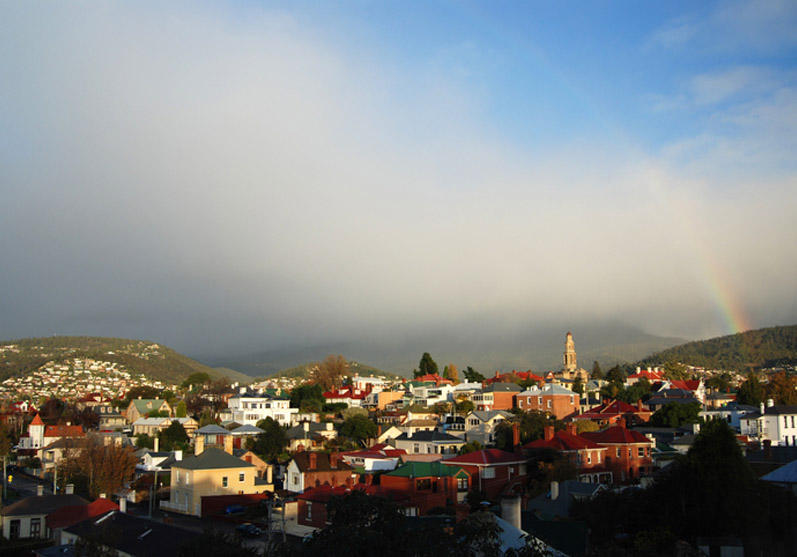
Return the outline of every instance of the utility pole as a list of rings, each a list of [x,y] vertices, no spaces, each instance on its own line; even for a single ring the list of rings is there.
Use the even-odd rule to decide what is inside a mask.
[[[2,499],[4,503],[7,498],[7,455],[3,455],[3,484]]]
[[[57,494],[57,473],[58,467],[56,466],[58,465],[54,466],[53,485],[53,495]]]

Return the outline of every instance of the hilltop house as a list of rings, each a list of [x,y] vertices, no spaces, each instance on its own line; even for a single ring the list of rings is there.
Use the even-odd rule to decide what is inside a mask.
[[[170,417],[173,411],[167,401],[159,399],[139,399],[132,399],[125,412],[126,421],[131,424],[140,418],[145,417],[149,414],[155,412],[164,413]]]
[[[250,392],[245,390],[227,400],[228,407],[220,413],[221,422],[233,422],[243,425],[251,425],[256,426],[258,422],[266,418],[271,418],[283,426],[290,426],[293,422],[293,416],[300,411],[296,408],[290,408],[290,400],[270,395],[266,393],[258,393]]]

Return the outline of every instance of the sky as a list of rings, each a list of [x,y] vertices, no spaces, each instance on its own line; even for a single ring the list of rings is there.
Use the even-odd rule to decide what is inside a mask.
[[[797,63],[797,3],[773,0],[761,2],[285,2],[0,2],[0,338],[82,334],[154,339],[186,352],[209,354],[431,330],[457,331],[464,324],[508,331],[527,323],[617,320],[655,334],[697,339],[770,325],[797,323]]]

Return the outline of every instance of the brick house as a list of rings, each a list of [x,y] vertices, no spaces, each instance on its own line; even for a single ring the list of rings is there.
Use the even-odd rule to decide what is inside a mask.
[[[285,490],[300,494],[309,488],[327,485],[334,487],[339,486],[351,486],[353,478],[353,468],[343,460],[338,453],[327,453],[302,451],[295,454],[287,468]]]
[[[591,483],[612,483],[612,472],[606,469],[605,458],[608,449],[599,445],[593,441],[585,438],[577,434],[575,424],[570,422],[567,430],[555,431],[553,426],[544,426],[544,437],[526,444],[522,448],[528,452],[544,449],[554,450],[561,453],[577,468],[579,481]]]
[[[380,486],[357,484],[352,487],[325,485],[309,488],[303,493],[297,496],[297,524],[318,529],[324,528],[328,523],[327,505],[331,498],[344,496],[356,491],[360,491],[368,495],[389,496],[397,503],[402,506],[406,505],[406,497],[402,495],[388,495]]]
[[[595,432],[584,432],[580,436],[608,449],[605,455],[605,467],[612,471],[614,483],[622,483],[638,479],[641,475],[653,471],[652,451],[655,443],[639,432],[626,429],[624,422],[621,420],[620,424]]]
[[[568,389],[560,385],[554,384],[547,384],[541,388],[535,386],[528,390],[520,392],[516,396],[516,407],[525,411],[539,411],[551,415],[560,420],[577,411],[579,406],[579,395]]]
[[[514,400],[516,395],[522,391],[521,387],[514,383],[493,383],[484,387],[480,393],[474,393],[472,400],[477,410],[511,410],[514,406]]]
[[[439,461],[437,462],[408,462],[391,471],[380,476],[380,487],[387,494],[397,497],[407,497],[406,512],[409,516],[419,516],[427,514],[432,508],[451,507],[463,502],[471,484],[471,474],[462,467]]]
[[[473,488],[485,492],[489,499],[495,500],[503,493],[520,487],[526,483],[527,471],[527,458],[521,454],[508,452],[497,449],[483,449],[442,461],[444,465],[463,468],[471,477]]]
[[[635,406],[619,400],[608,400],[603,403],[588,410],[580,414],[576,413],[569,416],[568,419],[574,420],[587,419],[594,421],[603,427],[616,424],[623,418],[627,424],[647,423],[652,415],[652,411],[639,400]]]

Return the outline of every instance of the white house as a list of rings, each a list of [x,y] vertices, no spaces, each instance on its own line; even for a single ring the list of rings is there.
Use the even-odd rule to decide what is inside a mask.
[[[741,433],[758,439],[762,441],[769,440],[774,446],[797,446],[797,405],[774,405],[770,399],[766,408],[762,403],[758,412],[745,415],[740,419]]]
[[[290,407],[289,399],[276,398],[266,394],[242,393],[229,399],[227,408],[220,413],[221,421],[229,421],[244,425],[256,425],[258,421],[267,418],[271,418],[284,426],[292,425],[292,415],[298,413],[298,409]]]

